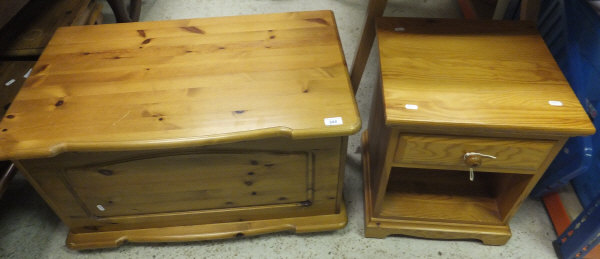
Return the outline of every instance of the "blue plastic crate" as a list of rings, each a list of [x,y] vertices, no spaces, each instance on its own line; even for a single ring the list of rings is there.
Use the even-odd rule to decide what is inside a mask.
[[[560,258],[581,258],[600,242],[600,131],[600,118],[597,118],[600,101],[600,15],[584,0],[542,0],[541,12],[538,22],[540,31],[549,48],[570,84],[592,120],[597,130],[596,134],[592,136],[572,138],[566,144],[562,151],[552,163],[531,194],[539,197],[564,185],[570,180],[582,204],[586,209],[559,237],[554,243],[555,248]]]
[[[600,102],[600,16],[585,0],[566,0],[565,6],[568,34],[567,46],[569,54],[568,69],[565,74],[579,98],[585,106],[589,114],[594,119],[594,123],[597,129],[600,128],[596,120],[597,112]],[[586,172],[575,178],[572,182],[583,206],[588,206],[600,193],[600,163],[599,154],[595,153],[595,158],[590,168]],[[598,133],[594,136],[593,145],[597,153],[600,148],[600,138]]]
[[[600,123],[596,120],[598,107],[600,109],[600,15],[584,0],[542,0],[538,22],[538,28],[549,48],[577,96],[592,119],[596,128],[600,130]],[[533,196],[539,197],[562,186],[571,180],[583,205],[588,205],[594,197],[600,194],[600,147],[600,132],[593,136],[570,139],[563,150],[550,166],[532,193]]]
[[[600,129],[599,125],[595,119],[600,102],[600,18],[585,0],[542,0],[538,22],[538,28],[547,45],[570,84],[586,110],[594,122],[596,128]],[[582,194],[578,194],[586,205],[592,197],[596,196],[596,192],[589,193],[588,189],[599,189],[592,187],[593,183],[600,183],[600,179],[596,180],[587,178],[600,177],[600,160],[594,150],[600,150],[600,133],[593,136],[573,138],[569,140],[562,151],[553,162],[532,192],[532,196],[540,197],[559,188],[580,175],[585,175],[586,186],[579,188]]]
[[[567,24],[567,30],[568,67],[565,74],[583,104],[586,98],[593,103],[600,101],[600,17],[592,7],[584,0],[565,0],[565,8]]]

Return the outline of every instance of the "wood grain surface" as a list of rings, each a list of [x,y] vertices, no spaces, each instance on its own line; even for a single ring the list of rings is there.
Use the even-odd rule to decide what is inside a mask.
[[[347,149],[345,137],[293,140],[283,137],[205,146],[171,149],[104,152],[66,152],[55,157],[15,161],[16,165],[65,224],[75,233],[218,223],[332,214],[339,213],[342,203],[342,195],[339,189],[344,184],[338,180],[343,179],[344,167],[339,167]],[[99,210],[97,205],[101,205],[104,211]]]
[[[371,178],[374,172],[371,172],[370,157],[368,150],[364,149],[362,154],[364,185],[365,237],[384,238],[390,235],[399,234],[425,238],[444,239],[477,239],[488,245],[503,245],[511,238],[511,232],[507,223],[499,224],[495,217],[494,206],[486,196],[480,197],[478,203],[466,204],[471,210],[476,209],[482,214],[491,221],[482,224],[482,218],[477,218],[478,223],[473,222],[474,217],[466,214],[457,214],[466,217],[461,219],[448,212],[447,208],[452,207],[452,200],[444,210],[450,215],[444,215],[430,211],[427,216],[435,215],[439,218],[415,217],[419,215],[424,216],[423,210],[427,210],[428,205],[434,205],[438,210],[447,201],[436,199],[429,199],[429,204],[421,202],[414,204],[410,208],[404,207],[410,213],[407,215],[395,214],[390,217],[384,217],[374,212],[376,195]],[[363,135],[363,146],[368,144],[368,133],[366,130]],[[391,204],[391,209],[402,209],[404,205]],[[471,219],[471,223],[465,223],[464,219]],[[392,195],[392,199],[404,197]],[[414,194],[405,197],[407,198],[416,197]],[[471,196],[470,202],[476,201]],[[443,216],[447,220],[439,220]]]
[[[394,157],[395,166],[435,168],[455,170],[468,170],[469,166],[464,162],[464,155],[469,152],[474,152],[492,156],[496,158],[482,158],[482,164],[475,169],[479,171],[491,171],[514,172],[535,174],[547,157],[557,141],[545,140],[506,139],[496,138],[467,137],[427,135],[403,134],[399,137],[397,148]]]
[[[117,247],[126,242],[139,242],[143,243],[154,242],[184,242],[219,239],[234,238],[239,238],[269,233],[282,232],[304,233],[322,231],[330,231],[340,229],[346,226],[347,222],[347,212],[343,202],[339,213],[335,214],[298,217],[292,217],[277,219],[261,220],[257,220],[242,222],[228,222],[228,223],[152,228],[99,232],[77,233],[70,232],[66,241],[67,248],[78,250],[100,248]]]
[[[63,177],[76,196],[80,198],[91,215],[101,217],[133,215],[252,206],[304,202],[312,199],[312,173],[307,166],[310,164],[308,153],[297,153],[285,154],[258,152],[194,154],[173,154],[166,156],[150,156],[77,168],[66,169]],[[290,182],[297,183],[292,185],[286,184]]]
[[[351,79],[354,92],[357,92],[372,48],[376,33],[375,30],[375,21],[377,17],[381,17],[383,14],[388,0],[369,0],[365,21],[360,41],[354,59],[351,74]]]
[[[392,234],[399,234],[438,239],[480,239],[484,244],[497,245],[505,244],[511,236],[509,221],[570,136],[594,134],[595,129],[558,68],[532,23],[497,21],[483,21],[407,18],[383,18],[378,21],[379,48],[381,59],[382,83],[374,95],[374,107],[368,131],[363,134],[363,153],[365,192],[365,236],[382,238]],[[473,178],[468,170],[475,165]],[[466,162],[465,154],[474,152]]]
[[[477,181],[469,182],[467,171],[449,171],[418,169],[411,169],[396,167],[391,172],[387,190],[380,213],[376,215],[386,218],[414,219],[419,220],[442,222],[458,222],[501,225],[502,221],[494,195],[492,185],[489,174],[477,174]]]
[[[60,28],[50,42],[0,126],[5,131],[0,133],[0,159],[17,159],[53,156],[65,151],[116,150],[179,147],[220,143],[279,136],[286,136],[296,139],[301,138],[349,135],[359,130],[361,125],[333,15],[330,11],[309,12],[119,24]],[[342,117],[343,125],[325,126],[324,118]]]
[[[515,21],[484,21],[408,18],[380,18],[377,27],[386,113],[386,124],[400,128],[418,127],[451,131],[467,129],[501,133],[518,132],[522,135],[572,136],[592,134],[596,131],[532,23]],[[548,101],[560,101],[562,106],[551,106]]]

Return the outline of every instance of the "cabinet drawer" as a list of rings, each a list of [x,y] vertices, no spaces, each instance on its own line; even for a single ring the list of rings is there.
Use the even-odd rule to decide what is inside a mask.
[[[460,170],[468,168],[464,161],[464,155],[468,152],[475,152],[495,156],[497,159],[483,158],[482,163],[477,169],[483,171],[531,171],[532,173],[539,169],[542,164],[546,159],[556,142],[555,141],[511,139],[466,137],[452,136],[410,135],[405,135],[401,134],[398,139],[398,143],[394,157],[394,163],[404,166],[409,166],[429,168],[454,169]]]
[[[196,154],[180,154],[140,158],[76,168],[66,169],[64,175],[65,182],[93,216],[104,217],[215,209],[303,202],[310,199],[311,193],[309,171],[309,157],[307,153],[281,153],[252,152],[246,153]]]

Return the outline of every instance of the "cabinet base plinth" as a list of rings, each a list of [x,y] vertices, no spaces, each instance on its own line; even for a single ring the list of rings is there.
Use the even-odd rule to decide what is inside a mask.
[[[362,153],[363,166],[365,209],[365,237],[372,238],[384,238],[390,235],[402,235],[434,239],[452,239],[456,240],[473,239],[480,240],[487,245],[503,245],[507,243],[511,236],[511,232],[508,225],[495,225],[473,224],[446,222],[438,222],[431,220],[424,220],[409,218],[401,220],[400,216],[396,218],[378,217],[374,215],[371,188],[370,172],[368,148],[368,143],[367,130],[362,135]]]
[[[472,239],[481,240],[486,245],[503,245],[507,243],[511,236],[510,230],[508,226],[479,226],[456,224],[449,224],[399,220],[387,220],[381,221],[371,218],[365,223],[365,237],[372,238],[385,238],[390,235],[403,235],[423,238],[440,239],[450,239],[459,240]]]
[[[183,242],[209,240],[235,238],[287,231],[298,233],[329,231],[340,229],[346,226],[347,222],[347,215],[344,203],[343,202],[339,213],[335,214],[301,217],[226,223],[156,228],[79,233],[69,233],[66,242],[67,247],[71,249],[78,250],[117,247],[126,242],[138,243],[161,242]]]

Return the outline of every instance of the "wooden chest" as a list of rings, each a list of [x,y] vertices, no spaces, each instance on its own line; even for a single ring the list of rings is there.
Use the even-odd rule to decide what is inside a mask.
[[[282,231],[308,232],[340,229],[348,222],[341,194],[348,136],[358,131],[361,125],[351,88],[333,14],[328,11],[136,23],[60,28],[51,40],[0,125],[0,159],[12,159],[20,170],[70,229],[67,246],[73,249],[83,249],[116,246],[124,242],[154,242],[198,240],[236,237]]]
[[[391,234],[401,234],[429,238],[452,239],[480,239],[486,244],[500,245],[506,243],[511,235],[508,222],[569,137],[594,134],[595,130],[532,23],[505,21],[480,21],[433,19],[385,18],[378,20],[377,29],[381,62],[382,83],[375,94],[368,132],[363,135],[363,155],[365,186],[365,236],[382,238]]]

